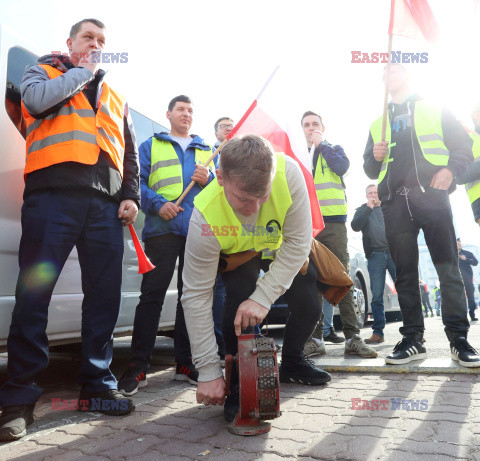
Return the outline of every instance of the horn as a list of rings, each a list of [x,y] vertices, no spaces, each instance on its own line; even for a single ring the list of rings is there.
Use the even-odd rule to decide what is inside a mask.
[[[146,255],[135,231],[133,225],[128,225],[135,248],[138,260],[139,268],[138,273],[143,274],[150,271],[156,267],[154,266]]]

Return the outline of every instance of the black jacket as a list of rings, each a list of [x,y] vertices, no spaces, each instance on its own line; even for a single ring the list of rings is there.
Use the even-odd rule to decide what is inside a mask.
[[[116,203],[126,199],[136,200],[138,207],[140,201],[138,152],[133,124],[127,104],[124,110],[124,131],[125,149],[123,165],[123,179],[106,152],[101,151],[96,165],[90,165],[74,162],[66,162],[54,165],[29,173],[26,178],[24,197],[37,190],[46,189],[79,189],[92,190],[107,196]],[[57,79],[50,80],[44,69],[38,66],[33,66],[26,70],[22,82],[21,88],[22,98],[27,109],[34,118],[41,119],[56,113],[62,107],[78,92],[83,91],[95,111],[98,98],[98,90],[101,86],[105,74],[104,70],[99,70],[95,77],[88,69],[73,66],[68,57],[57,55],[47,55],[39,59],[37,63],[50,65],[65,73]]]
[[[462,174],[473,163],[472,145],[472,141],[461,124],[456,119],[450,111],[443,109],[441,119],[444,142],[450,154],[447,166],[452,172],[454,178]],[[414,133],[414,124],[412,119],[411,141],[404,143],[411,148],[406,152],[402,152],[402,155],[412,155],[412,150],[411,146],[413,145],[413,154],[416,161],[417,168],[417,172],[403,171],[406,183],[413,173],[415,176],[415,185],[421,185],[424,187],[428,187],[435,173],[444,167],[430,164],[424,157],[421,151],[417,137]],[[364,170],[368,177],[372,179],[377,179],[379,175],[382,162],[378,162],[373,155],[373,146],[375,146],[370,132],[364,154]],[[389,178],[393,168],[395,168],[394,162],[391,162],[388,167],[387,173],[384,179],[378,186],[378,195],[381,201],[385,201],[391,199],[391,194],[396,192],[389,189]],[[407,99],[413,119],[415,112],[415,104],[419,97],[414,95]],[[390,119],[393,120],[392,112],[393,108],[393,104],[389,103]],[[455,190],[455,180],[449,190],[450,193]],[[408,187],[412,184],[403,184]]]
[[[372,214],[373,210],[372,208],[368,207],[366,203],[356,209],[355,214],[351,222],[352,229],[356,232],[362,232],[362,240],[365,256],[367,258],[371,257],[373,252],[371,242],[371,237],[369,229],[369,219]]]
[[[466,261],[459,258],[459,268],[463,277],[467,276],[471,280],[473,277],[473,273],[472,266],[478,266],[478,261],[474,255],[470,252],[462,249],[458,254],[466,257]]]

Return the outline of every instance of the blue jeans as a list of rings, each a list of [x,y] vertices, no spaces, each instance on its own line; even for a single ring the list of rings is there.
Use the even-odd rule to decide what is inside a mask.
[[[117,215],[119,205],[99,194],[83,191],[44,190],[36,192],[26,197],[22,209],[22,233],[19,250],[19,264],[20,270],[15,294],[16,300],[8,340],[8,380],[0,390],[0,406],[36,403],[43,391],[36,383],[37,375],[48,366],[48,339],[46,333],[49,303],[58,278],[71,251],[76,246],[81,270],[82,286],[84,296],[82,304],[82,363],[77,377],[84,391],[99,392],[117,388],[117,382],[109,368],[112,359],[113,345],[113,332],[120,310],[123,249],[123,226]],[[38,275],[32,285],[32,273]]]
[[[396,279],[396,269],[392,259],[388,251],[374,251],[371,256],[367,259],[368,263],[368,269],[370,280],[370,284],[372,295],[371,307],[374,320],[372,328],[374,333],[383,338],[383,332],[386,322],[383,298],[385,285],[386,271],[388,270],[393,281]]]
[[[329,335],[333,330],[334,332],[333,324],[334,308],[324,297],[323,302],[323,311],[324,315],[323,324],[323,336],[325,337]]]

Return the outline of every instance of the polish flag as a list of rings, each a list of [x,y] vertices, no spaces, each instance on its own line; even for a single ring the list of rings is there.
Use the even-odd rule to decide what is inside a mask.
[[[438,39],[439,31],[438,25],[434,17],[427,0],[391,0],[391,8],[389,29],[388,31],[389,35],[397,35],[409,37],[415,39],[424,39],[428,41],[433,42]]]
[[[275,152],[280,152],[292,158],[299,164],[307,186],[311,212],[313,232],[313,238],[323,229],[324,225],[316,193],[312,172],[312,162],[301,126],[301,117],[303,113],[291,113],[285,112],[288,108],[283,97],[285,89],[276,92],[275,85],[268,85],[279,68],[277,67],[260,93],[228,136],[228,140],[237,135],[255,134],[262,136],[271,143]]]

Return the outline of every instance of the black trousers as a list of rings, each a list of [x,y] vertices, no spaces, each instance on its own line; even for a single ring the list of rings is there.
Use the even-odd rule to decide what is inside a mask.
[[[282,351],[282,361],[294,363],[302,359],[304,345],[311,335],[320,317],[322,308],[318,299],[316,286],[317,272],[315,267],[311,261],[305,275],[297,274],[293,281],[291,286],[284,295],[291,313],[285,327]],[[260,270],[268,271],[269,261],[256,257],[232,271],[222,274],[226,292],[226,296],[223,313],[222,328],[227,354],[236,354],[238,349],[238,342],[234,328],[234,321],[238,307],[242,302],[248,299],[255,290]]]
[[[458,265],[458,254],[450,204],[447,191],[441,191],[427,187],[424,193],[419,187],[392,191],[392,200],[382,202],[387,239],[391,255],[397,269],[396,289],[403,318],[403,325],[400,329],[400,334],[424,333],[424,325],[420,292],[418,267],[419,257],[417,238],[421,228],[428,248],[439,279],[442,296],[442,320],[447,330],[459,332],[468,332],[469,325],[464,287]]]
[[[475,289],[473,284],[472,277],[468,274],[463,274],[462,272],[462,277],[464,282],[465,290],[467,298],[468,304],[468,309],[470,314],[472,318],[475,316],[475,311],[477,307],[475,302],[475,298],[474,295]]]
[[[175,362],[180,363],[187,363],[191,361],[190,343],[186,327],[183,308],[180,300],[183,287],[182,273],[183,269],[186,237],[174,234],[165,234],[160,236],[147,239],[145,243],[145,253],[156,267],[143,275],[141,290],[140,301],[136,308],[131,348],[132,356],[131,362],[137,366],[146,370],[149,368],[151,357],[154,347],[164,300],[175,270],[177,258],[179,262],[177,277],[177,303],[174,338]]]

